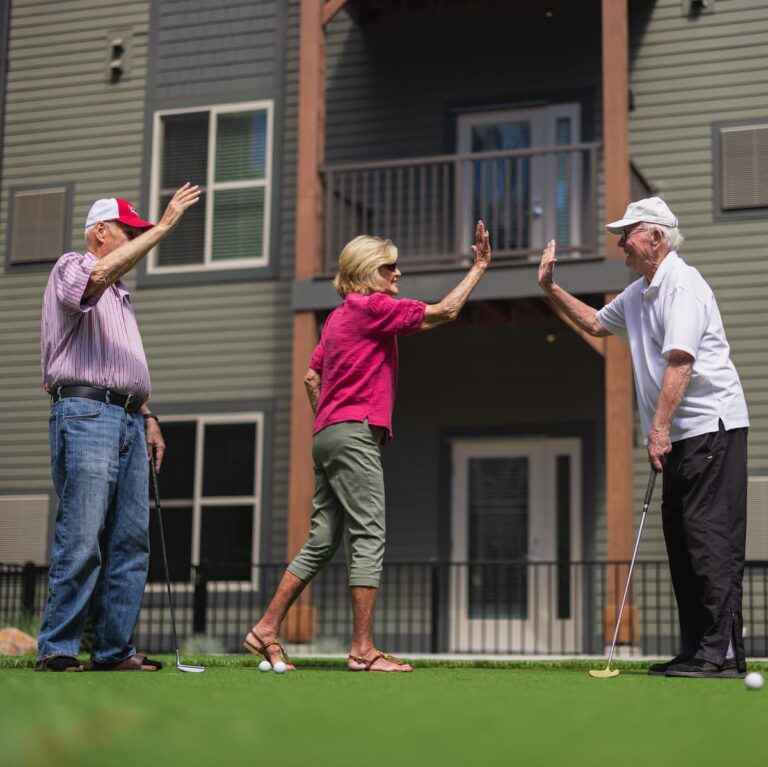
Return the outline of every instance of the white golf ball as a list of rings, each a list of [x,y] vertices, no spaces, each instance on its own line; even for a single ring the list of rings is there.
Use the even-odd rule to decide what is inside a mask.
[[[271,670],[271,664],[266,660],[262,660],[259,664],[259,670],[262,672],[267,672]]]
[[[745,684],[748,689],[754,689],[756,690],[762,688],[764,683],[764,679],[761,673],[757,672],[750,672],[745,678]]]
[[[287,669],[287,668],[286,664],[282,661],[277,661],[274,665],[274,671],[279,674],[280,674],[284,673]]]

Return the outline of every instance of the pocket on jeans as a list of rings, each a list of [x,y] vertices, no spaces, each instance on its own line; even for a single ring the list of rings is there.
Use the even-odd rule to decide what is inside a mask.
[[[105,403],[100,401],[83,398],[67,398],[62,401],[64,406],[63,413],[64,418],[69,419],[94,418],[99,416],[104,411]]]

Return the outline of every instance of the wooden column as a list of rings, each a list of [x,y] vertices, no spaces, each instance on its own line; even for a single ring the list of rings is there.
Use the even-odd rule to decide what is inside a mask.
[[[614,337],[608,337],[605,346],[606,494],[607,560],[627,560],[631,558],[634,535],[633,506],[633,386],[629,345]],[[630,198],[628,84],[628,31],[627,0],[602,0],[602,54],[604,163],[605,193],[604,204],[606,221],[616,220],[622,217]],[[604,609],[604,633],[606,641],[611,641],[626,578],[626,567],[608,569],[607,600]],[[630,600],[625,609],[619,641],[625,643],[637,637],[635,611]],[[606,236],[606,257],[624,259],[623,253],[617,249],[616,236]]]
[[[295,279],[309,279],[320,273],[322,260],[322,188],[319,171],[324,158],[325,110],[325,74],[326,58],[323,19],[325,4],[323,0],[302,0],[300,20],[300,51],[295,249]],[[314,480],[311,452],[313,416],[303,384],[303,378],[318,338],[316,320],[313,312],[295,312],[293,322],[292,380],[287,559],[292,559],[306,540],[309,529]],[[304,642],[314,639],[316,628],[315,609],[312,604],[309,586],[290,610],[281,632],[287,641]]]

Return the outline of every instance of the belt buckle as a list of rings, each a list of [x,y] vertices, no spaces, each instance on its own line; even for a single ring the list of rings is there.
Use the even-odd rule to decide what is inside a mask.
[[[129,394],[126,398],[124,406],[124,410],[127,412],[133,412],[133,410],[138,410],[141,406],[141,399],[135,395]],[[132,407],[136,404],[135,408]]]

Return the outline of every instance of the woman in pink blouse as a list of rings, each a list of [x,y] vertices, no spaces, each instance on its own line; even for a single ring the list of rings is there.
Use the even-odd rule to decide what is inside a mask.
[[[304,380],[314,415],[313,457],[316,481],[309,539],[288,567],[266,612],[248,634],[243,647],[267,659],[272,665],[285,656],[277,636],[288,609],[308,583],[331,558],[344,538],[353,615],[353,633],[347,667],[354,671],[411,671],[413,667],[376,649],[372,632],[373,614],[380,582],[385,541],[384,485],[379,446],[392,438],[392,414],[398,371],[397,338],[433,328],[455,319],[491,260],[489,238],[482,222],[477,223],[473,265],[458,285],[437,305],[408,299],[399,300],[397,250],[391,241],[364,235],[356,237],[342,250],[334,286],[345,302],[329,315]]]

